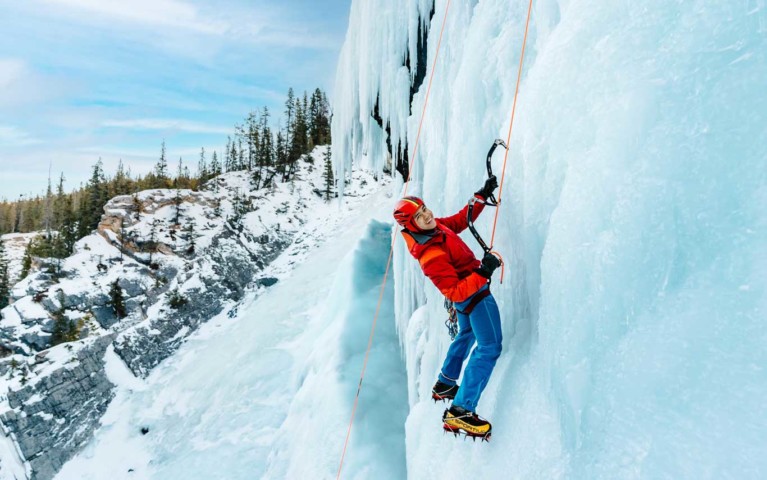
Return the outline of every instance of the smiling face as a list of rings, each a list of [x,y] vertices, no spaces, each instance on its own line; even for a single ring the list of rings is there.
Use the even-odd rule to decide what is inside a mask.
[[[416,212],[413,217],[416,224],[421,230],[430,230],[436,228],[437,225],[433,215],[432,211],[423,204]]]

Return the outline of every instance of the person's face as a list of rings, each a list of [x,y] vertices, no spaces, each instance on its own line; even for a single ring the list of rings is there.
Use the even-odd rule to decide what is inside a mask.
[[[437,225],[433,215],[432,211],[424,205],[420,207],[414,216],[414,220],[416,224],[420,229],[425,230],[430,230],[436,228]]]

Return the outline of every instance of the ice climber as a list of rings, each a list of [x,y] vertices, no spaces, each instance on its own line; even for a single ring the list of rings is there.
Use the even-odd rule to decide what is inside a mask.
[[[393,216],[401,227],[409,251],[419,262],[424,273],[448,300],[452,301],[457,311],[459,332],[450,346],[432,393],[434,400],[454,400],[443,416],[444,430],[488,440],[492,424],[476,414],[476,407],[501,352],[502,338],[499,309],[489,289],[489,279],[501,263],[494,254],[486,253],[481,261],[476,259],[472,251],[457,234],[468,227],[468,205],[455,215],[437,219],[420,198],[408,196],[398,200]],[[498,186],[496,177],[492,175],[475,195],[478,199],[472,213],[474,222],[484,207],[484,202]],[[465,369],[461,387],[457,383],[463,364],[475,342],[477,346],[473,350]]]

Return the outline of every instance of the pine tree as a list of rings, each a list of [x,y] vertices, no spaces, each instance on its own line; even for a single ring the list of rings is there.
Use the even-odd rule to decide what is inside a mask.
[[[54,320],[54,324],[51,339],[51,345],[54,346],[65,342],[70,328],[70,321],[64,314],[62,310],[53,314]]]
[[[318,87],[311,96],[310,105],[308,115],[308,123],[310,143],[310,149],[314,146],[326,144],[330,143],[330,136],[329,113],[327,99],[324,93]]]
[[[186,252],[188,254],[192,254],[195,252],[196,244],[196,232],[195,234],[196,227],[196,223],[194,219],[190,219],[184,230],[188,246]]]
[[[211,177],[215,177],[221,175],[222,171],[220,161],[219,163],[218,157],[216,151],[214,151],[212,157],[210,169],[210,175]]]
[[[302,145],[303,147],[302,154],[307,153],[311,151],[309,131],[309,126],[310,120],[309,113],[309,105],[307,93],[308,92],[304,91],[302,104],[301,108],[303,116],[303,122],[304,136]]]
[[[174,198],[173,203],[175,208],[174,221],[174,225],[180,225],[181,219],[182,210],[181,206],[183,202],[183,198],[181,195],[181,190],[176,189]]]
[[[144,206],[137,193],[132,194],[132,207],[135,214],[135,221],[138,222],[141,220],[141,215],[143,211]]]
[[[288,149],[292,144],[293,134],[295,127],[295,96],[292,87],[288,91],[287,98],[285,104],[286,130],[286,134],[285,139]]]
[[[129,175],[125,172],[122,160],[119,159],[117,170],[113,179],[110,183],[111,188],[108,196],[112,197],[129,193],[131,186],[131,181]]]
[[[45,198],[45,203],[43,219],[43,227],[46,233],[50,233],[54,219],[53,216],[53,194],[51,180],[49,171],[49,174]]]
[[[157,229],[159,224],[159,220],[155,218],[151,221],[150,227],[149,250],[149,265],[151,269],[155,269],[159,267],[153,262],[153,253],[156,248],[157,238]]]
[[[200,157],[198,164],[198,169],[197,174],[199,185],[203,184],[208,180],[209,176],[208,168],[206,163],[205,154],[205,148],[201,148]]]
[[[14,233],[20,232],[19,228],[21,227],[22,219],[23,201],[24,194],[20,194],[19,199],[15,204],[14,212],[12,214],[14,218],[13,225],[11,232]]]
[[[247,164],[245,157],[245,151],[242,142],[242,138],[238,138],[238,161],[237,170],[244,170],[248,169]]]
[[[29,273],[31,269],[32,264],[31,251],[31,243],[25,248],[25,252],[22,261],[22,269],[20,275],[19,280],[24,279]]]
[[[103,207],[108,199],[105,176],[103,170],[103,164],[100,158],[94,167],[93,172],[89,186],[89,199],[90,207],[89,212],[90,218],[89,229],[94,230],[98,227],[103,211]]]
[[[242,220],[247,213],[251,211],[251,203],[249,198],[242,192],[238,189],[236,189],[232,203],[232,215],[227,218],[227,220],[231,228],[239,232],[241,232],[243,228]]]
[[[174,309],[178,309],[187,304],[188,300],[179,291],[178,287],[176,287],[167,294],[169,306]]]
[[[115,314],[119,319],[124,319],[127,315],[127,310],[125,305],[123,293],[122,289],[119,285],[119,277],[111,285],[109,292],[111,306]]]
[[[51,344],[54,346],[66,342],[74,341],[78,339],[80,331],[77,323],[72,321],[66,316],[64,304],[60,295],[59,299],[59,303],[63,306],[53,314],[54,320],[54,325],[51,340]]]
[[[330,105],[328,99],[324,92],[320,92],[319,96],[318,113],[317,124],[318,122],[318,144],[330,144],[331,142]]]
[[[8,262],[6,255],[4,242],[0,238],[0,310],[8,306],[11,286],[9,277],[8,266]]]
[[[295,103],[295,122],[290,151],[288,160],[291,166],[290,169],[292,174],[294,164],[302,155],[308,151],[307,146],[307,128],[305,107],[306,99],[306,95],[303,96],[304,102],[296,98]]]
[[[92,175],[85,189],[84,195],[80,203],[77,222],[78,226],[77,237],[81,238],[87,235],[98,227],[101,217],[103,211],[103,207],[107,200],[107,191],[106,182],[103,171],[102,161],[99,159],[92,169]]]
[[[247,122],[247,129],[248,165],[247,164],[248,170],[252,170],[256,167],[257,159],[257,147],[259,143],[257,118],[255,113],[251,112],[248,117]]]
[[[184,177],[184,168],[183,161],[182,157],[179,157],[179,161],[178,163],[176,176],[173,182],[173,186],[177,189],[181,188],[185,188],[187,185],[186,179]]]
[[[231,157],[231,151],[232,147],[231,143],[231,139],[228,135],[227,139],[227,143],[224,152],[224,171],[228,172],[233,170],[233,163]]]
[[[65,205],[66,200],[69,196],[65,194],[64,187],[65,178],[63,172],[60,175],[59,181],[57,187],[56,196],[53,205],[53,215],[54,221],[53,228],[57,230],[61,228],[65,213],[66,206]]]
[[[277,168],[276,170],[284,176],[287,169],[287,158],[286,145],[285,138],[280,130],[278,130],[274,151],[274,162]]]
[[[166,145],[164,139],[161,146],[161,154],[157,164],[155,165],[154,172],[154,178],[155,182],[152,188],[167,188],[169,183],[168,170],[168,165],[166,155]]]
[[[238,161],[238,156],[236,144],[232,140],[230,148],[230,165],[226,170],[230,172],[239,170]]]
[[[77,240],[77,220],[74,213],[73,206],[73,196],[65,194],[64,187],[65,178],[62,172],[60,176],[59,182],[54,203],[54,210],[55,226],[58,232],[54,254],[57,258],[64,258],[70,255],[73,251],[74,245]],[[118,167],[118,174],[120,170]]]
[[[324,157],[324,169],[323,176],[325,187],[325,194],[326,200],[329,200],[334,186],[334,177],[332,161],[332,154],[329,146],[326,150]]]
[[[233,197],[232,202],[232,215],[227,218],[229,225],[234,229],[240,231],[242,227],[242,222],[241,224],[243,208],[242,205],[242,200],[241,195],[239,189],[237,189]]]

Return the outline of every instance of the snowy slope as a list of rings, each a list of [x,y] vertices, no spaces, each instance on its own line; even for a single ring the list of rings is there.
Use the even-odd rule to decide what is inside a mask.
[[[366,199],[347,198],[332,217],[319,218],[308,227],[326,238],[308,251],[299,266],[280,275],[283,280],[262,296],[245,300],[233,319],[223,315],[209,321],[171,360],[161,365],[145,382],[137,382],[113,356],[110,378],[121,387],[94,441],[62,470],[56,479],[161,479],[217,478],[238,479],[269,478],[329,478],[337,468],[370,323],[372,319],[391,240],[390,225],[370,219],[387,216],[390,194],[379,188],[378,194]],[[357,426],[374,432],[358,434],[356,458],[348,464],[362,478],[401,478],[405,473],[404,422],[407,408],[404,371],[391,308],[393,289],[389,286],[382,309],[377,344],[362,401],[372,408],[390,408],[393,414],[360,415]],[[275,273],[296,254],[289,250],[274,262]],[[384,438],[390,448],[368,450],[374,438]]]
[[[620,2],[541,0],[534,4],[495,246],[506,258],[506,281],[492,285],[503,316],[504,352],[477,410],[495,423],[491,445],[474,445],[443,438],[428,397],[448,343],[442,331],[442,298],[399,243],[394,258],[396,313],[408,368],[410,411],[407,422],[408,478],[764,478],[767,474],[767,383],[766,272],[767,265],[767,102],[767,10],[762,2],[666,1]],[[506,138],[528,2],[451,1],[409,192],[423,196],[437,215],[453,214],[484,181],[484,156],[494,137]],[[426,65],[430,76],[447,1],[438,0],[430,21],[429,2],[417,0],[354,0],[347,39],[339,62],[333,120],[334,150],[340,163],[387,166],[387,132],[377,124],[375,111],[390,128],[389,144],[408,143],[411,156],[426,95],[425,81],[410,104],[407,90],[416,68],[406,68],[404,58],[418,59],[417,24],[429,25]],[[477,223],[489,241],[493,211]],[[493,169],[500,173],[502,152],[498,152]]]

